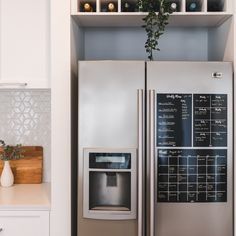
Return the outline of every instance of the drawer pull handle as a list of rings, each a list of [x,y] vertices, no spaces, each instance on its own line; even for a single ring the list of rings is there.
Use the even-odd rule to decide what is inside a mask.
[[[4,231],[3,230],[3,228],[0,228],[0,232]]]
[[[4,82],[0,83],[0,86],[7,86],[11,87],[12,86],[25,87],[27,86],[27,83],[2,83]]]

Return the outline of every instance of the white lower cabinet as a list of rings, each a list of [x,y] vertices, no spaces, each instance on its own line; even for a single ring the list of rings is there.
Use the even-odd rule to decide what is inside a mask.
[[[49,211],[0,211],[0,236],[49,236]]]

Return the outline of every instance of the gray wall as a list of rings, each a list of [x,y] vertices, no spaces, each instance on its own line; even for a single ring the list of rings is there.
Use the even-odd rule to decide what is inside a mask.
[[[50,182],[51,170],[51,101],[51,95],[50,90],[35,90],[27,89],[23,90],[17,89],[5,90],[0,90],[0,139],[2,139],[8,144],[14,145],[20,143],[23,145],[34,146],[43,146],[44,150],[43,176],[44,182]]]
[[[231,26],[233,23],[232,19],[230,18],[223,24],[218,27],[212,28],[209,29],[208,42],[208,48],[209,60],[224,60],[225,53],[229,50],[232,51],[231,54],[231,58],[233,58],[233,52],[232,48],[228,48],[227,50],[228,41],[233,39],[228,38],[230,37],[234,38],[233,37],[231,34],[234,32],[230,32],[231,28]]]
[[[146,39],[146,35],[144,31],[141,27],[123,28],[107,28],[84,28],[84,44],[85,48],[84,53],[84,58],[80,59],[91,60],[118,60],[122,59],[127,60],[143,60],[148,59],[144,48],[144,44]],[[160,41],[160,51],[155,59],[162,60],[201,60],[205,61],[208,60],[208,28],[168,28]]]

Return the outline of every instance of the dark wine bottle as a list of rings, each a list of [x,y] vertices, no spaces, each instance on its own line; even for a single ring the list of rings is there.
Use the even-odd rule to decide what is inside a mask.
[[[189,12],[193,12],[200,11],[200,3],[196,1],[192,1],[192,2],[187,3],[187,7],[186,11]]]
[[[223,7],[220,1],[208,1],[207,11],[210,12],[216,12],[223,11]]]
[[[150,5],[149,6],[146,4],[144,4],[140,6],[139,4],[136,4],[135,11],[138,12],[148,12],[150,7],[156,12],[159,12],[160,8],[160,2],[158,1],[151,1]]]
[[[82,4],[82,11],[87,12],[93,12],[93,8],[91,4],[87,2],[86,2]]]
[[[121,9],[122,12],[133,12],[135,9],[134,3],[133,5],[131,2],[124,1],[126,2],[122,2]]]

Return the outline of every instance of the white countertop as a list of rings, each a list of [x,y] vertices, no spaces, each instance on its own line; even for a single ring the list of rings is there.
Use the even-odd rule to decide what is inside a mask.
[[[50,210],[50,184],[48,183],[45,183],[41,184],[18,184],[11,187],[6,188],[4,187],[0,187],[0,210]]]

